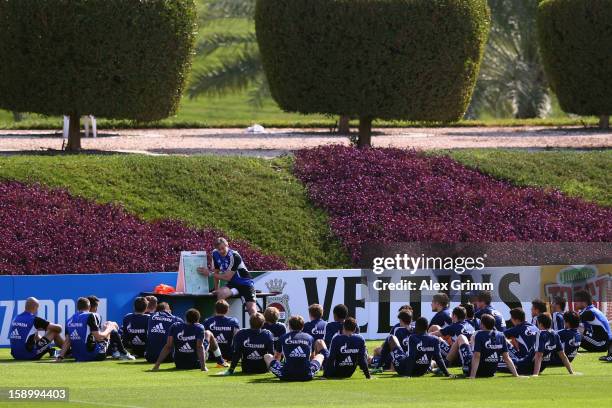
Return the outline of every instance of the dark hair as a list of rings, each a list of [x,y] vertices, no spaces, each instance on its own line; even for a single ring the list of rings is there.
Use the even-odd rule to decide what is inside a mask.
[[[342,304],[339,304],[334,307],[333,312],[334,317],[335,317],[342,320],[346,319],[348,316],[348,309],[346,305]]]
[[[349,317],[345,319],[343,323],[343,329],[350,332],[355,332],[357,329],[357,322],[355,318]]]
[[[546,302],[540,299],[534,299],[532,302],[532,307],[536,309],[539,313],[546,313],[548,310]]]
[[[309,315],[315,319],[321,319],[323,315],[324,311],[323,307],[319,304],[313,304],[308,307]]]
[[[563,314],[564,323],[565,322],[569,324],[570,328],[578,328],[580,324],[580,317],[578,313],[574,311],[568,311]]]
[[[90,302],[88,298],[84,297],[80,297],[77,301],[77,309],[78,311],[87,310],[85,309],[89,310],[90,306]]]
[[[405,310],[400,310],[399,314],[398,315],[398,319],[402,322],[408,325],[412,322],[412,320],[413,316],[411,311]]]
[[[575,292],[573,296],[574,301],[578,301],[587,303],[588,305],[592,304],[592,297],[590,293],[584,290],[580,290],[576,292]]]
[[[552,325],[552,319],[549,313],[543,313],[537,316],[537,323],[542,326],[546,329],[550,329]]]
[[[403,304],[398,310],[398,312],[405,310],[412,312],[413,310],[412,306],[409,304]]]
[[[428,319],[424,317],[420,317],[416,319],[415,324],[415,331],[418,333],[424,333],[427,331],[429,324]]]
[[[261,329],[265,322],[264,316],[260,313],[256,313],[252,315],[251,315],[249,319],[249,321],[251,329]]]
[[[186,311],[185,318],[188,324],[194,324],[200,321],[201,316],[199,311],[196,309],[192,308]]]
[[[477,297],[478,301],[484,302],[485,304],[490,305],[491,301],[492,301],[492,297],[491,293],[487,291],[482,291],[484,292],[480,292]]]
[[[465,309],[466,313],[466,317],[469,319],[473,319],[475,314],[474,308],[473,304],[469,303],[465,303],[460,305]]]
[[[170,310],[169,304],[166,302],[162,302],[158,304],[157,303],[156,310],[157,312],[168,311]]]
[[[452,314],[459,320],[465,320],[466,316],[466,310],[462,306],[458,306],[453,309]]]
[[[218,314],[224,315],[228,313],[229,309],[229,304],[224,300],[218,300],[215,304],[215,312]]]
[[[134,301],[134,308],[135,312],[140,313],[144,312],[147,308],[148,303],[146,299],[143,297],[136,297]]]
[[[263,314],[266,322],[274,324],[275,323],[279,320],[280,316],[280,312],[279,312],[278,308],[271,306],[266,308]]]
[[[96,296],[94,295],[87,296],[87,300],[88,299],[90,304],[90,308],[93,307],[97,307],[99,304],[100,299]]]
[[[480,319],[481,319],[481,325],[487,330],[493,330],[495,327],[495,319],[492,315],[488,314],[483,314]]]
[[[433,296],[432,300],[440,304],[445,308],[448,307],[450,301],[448,295],[445,293],[438,293]]]
[[[149,295],[144,298],[148,301],[148,302],[150,305],[157,304],[158,302],[157,296]]]
[[[562,311],[564,311],[566,307],[567,302],[566,299],[560,296],[557,296],[553,298],[553,304],[559,305]]]
[[[301,316],[297,315],[296,315],[289,317],[288,323],[290,330],[295,331],[299,331],[303,330],[304,324],[304,320]]]
[[[515,319],[521,322],[523,322],[526,320],[526,316],[524,310],[521,308],[514,308],[510,310],[510,315],[512,319]]]

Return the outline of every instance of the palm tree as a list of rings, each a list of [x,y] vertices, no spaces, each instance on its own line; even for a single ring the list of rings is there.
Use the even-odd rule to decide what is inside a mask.
[[[499,117],[533,118],[546,116],[551,108],[549,89],[540,59],[536,27],[536,14],[539,0],[489,0],[492,17],[492,27],[478,81],[469,111],[469,116],[475,116],[487,111]]]

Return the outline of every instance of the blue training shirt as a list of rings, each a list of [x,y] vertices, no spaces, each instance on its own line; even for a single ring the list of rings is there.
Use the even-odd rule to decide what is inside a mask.
[[[452,320],[449,308],[446,308],[436,313],[432,318],[429,325],[431,326],[436,325],[440,327],[441,328],[443,328],[451,324],[452,324]]]
[[[517,357],[523,357],[529,354],[533,348],[536,340],[536,336],[539,332],[538,328],[532,324],[527,322],[524,322],[520,324],[503,331],[504,335],[508,338],[515,338],[520,348],[517,350]]]
[[[285,325],[277,322],[273,324],[265,322],[262,328],[271,332],[273,336],[274,344],[275,349],[278,348],[278,342],[280,338],[283,334],[287,333],[287,329]]]
[[[156,312],[151,315],[148,322],[147,331],[147,341],[145,355],[147,361],[154,363],[156,362],[163,348],[167,342],[170,327],[175,323],[184,321],[182,319],[165,311]]]
[[[465,335],[469,340],[475,331],[474,329],[467,321],[463,320],[464,321],[459,321],[451,324],[441,329],[440,331],[443,336],[447,336],[451,337],[453,342],[456,341],[457,337],[461,335]]]
[[[479,309],[475,312],[475,316],[477,319],[481,319],[482,315],[487,314],[492,315],[495,319],[495,327],[497,331],[503,332],[506,328],[506,324],[504,319],[501,313],[495,309],[491,305],[487,305],[485,308]]]
[[[350,335],[339,334],[333,338],[329,354],[324,363],[324,374],[328,374],[332,371],[337,375],[344,377],[351,377],[358,365],[366,376],[369,377],[369,372],[367,360],[367,351],[365,341],[361,335],[356,334]]]
[[[223,357],[231,360],[232,356],[232,344],[235,332],[240,329],[240,325],[237,319],[233,317],[223,316],[212,316],[204,321],[203,325],[205,329],[211,331],[218,344]]]
[[[122,332],[122,341],[124,346],[134,348],[145,348],[147,341],[147,333],[150,316],[142,313],[130,313],[125,315],[121,326]]]
[[[283,370],[288,377],[294,377],[298,378],[303,376],[308,372],[310,363],[310,357],[313,347],[314,339],[309,334],[299,331],[292,331],[285,334],[280,337],[276,351],[282,353],[285,359]]]
[[[327,322],[322,319],[316,319],[305,323],[303,331],[304,332],[311,335],[315,340],[324,339],[325,330]]]
[[[38,330],[46,330],[49,324],[49,322],[29,312],[25,311],[22,313],[17,315],[11,323],[9,337],[12,356],[16,359],[29,359],[34,357],[37,352],[35,342],[33,341]]]
[[[174,347],[174,360],[177,368],[185,368],[187,369],[199,367],[199,361],[197,351],[197,344],[198,340],[204,341],[205,333],[204,326],[198,323],[193,324],[189,324],[181,322],[177,322],[170,327],[169,336],[172,336]]]
[[[233,348],[233,357],[230,369],[234,370],[240,360],[242,360],[242,371],[246,373],[266,373],[268,369],[263,358],[265,354],[273,354],[274,348],[274,343],[271,331],[260,329],[241,329],[234,337]]]
[[[581,321],[584,327],[584,334],[585,336],[600,340],[612,340],[612,331],[605,315],[593,305],[589,305],[580,312]]]
[[[230,271],[235,272],[231,279],[228,283],[233,285],[250,286],[255,286],[252,277],[239,253],[235,250],[229,249],[226,256],[222,256],[215,248],[212,252],[214,267],[223,273]]]

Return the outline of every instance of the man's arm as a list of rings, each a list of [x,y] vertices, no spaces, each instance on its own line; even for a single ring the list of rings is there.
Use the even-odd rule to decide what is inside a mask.
[[[370,379],[371,377],[367,360],[367,351],[364,345],[364,349],[361,355],[359,361],[359,366],[367,379]]]
[[[518,377],[519,375],[514,364],[512,360],[509,356],[509,352],[502,352],[502,357],[508,368],[514,377]]]
[[[450,375],[444,361],[439,351],[434,357],[434,359],[438,367],[443,374],[447,377],[451,376]]]
[[[70,347],[70,338],[68,334],[66,332],[65,340],[58,356],[56,359],[56,362],[61,362],[65,357]]]
[[[156,371],[159,369],[160,365],[167,357],[170,353],[173,347],[173,337],[169,335],[167,341],[158,358],[152,370]]]
[[[196,350],[199,362],[201,367],[201,371],[207,371],[207,367],[206,367],[204,355],[205,355],[204,351],[203,340],[201,339],[197,339],[196,344]]]
[[[541,368],[541,364],[543,359],[543,353],[539,351],[535,353],[534,361],[534,365],[533,376],[538,376],[540,372]]]
[[[573,375],[574,373],[572,365],[567,356],[563,350],[559,351],[558,350],[558,355],[570,375]]]
[[[471,366],[471,370],[469,378],[471,379],[475,379],[479,365],[481,354],[480,352],[474,352],[473,355]]]

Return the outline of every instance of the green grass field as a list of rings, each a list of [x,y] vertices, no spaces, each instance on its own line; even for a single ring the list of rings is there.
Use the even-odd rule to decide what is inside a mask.
[[[38,362],[14,362],[5,348],[0,353],[0,376],[3,387],[69,387],[70,403],[32,404],[22,402],[11,404],[0,402],[0,406],[26,407],[30,406],[73,407],[100,406],[134,408],[209,406],[214,407],[377,407],[493,407],[500,408],[517,407],[524,408],[548,406],[566,407],[575,406],[610,407],[610,385],[612,381],[612,364],[597,361],[598,354],[580,354],[574,362],[574,368],[583,375],[569,376],[564,368],[549,368],[538,378],[513,378],[505,373],[490,379],[467,380],[462,378],[449,379],[427,376],[420,378],[402,378],[386,372],[367,382],[359,371],[348,380],[325,380],[317,379],[307,383],[281,383],[272,374],[240,375],[240,368],[232,378],[215,376],[220,370],[209,364],[210,371],[206,373],[198,371],[176,371],[171,364],[162,365],[160,372],[149,372],[152,365],[140,360],[129,362],[110,361],[87,363],[68,362],[57,364],[48,359]],[[459,374],[461,369],[453,368],[451,372]],[[370,341],[368,346],[373,347],[379,343]]]

